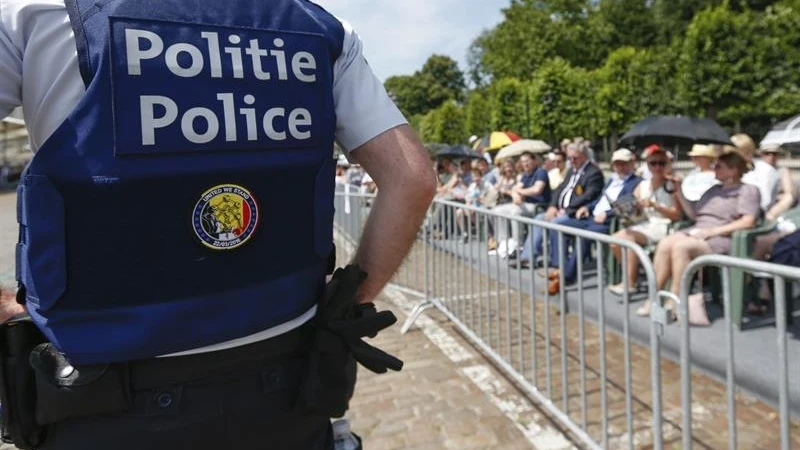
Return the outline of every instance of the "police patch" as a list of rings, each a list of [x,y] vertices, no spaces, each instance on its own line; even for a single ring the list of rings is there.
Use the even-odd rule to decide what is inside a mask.
[[[258,224],[259,218],[259,211],[256,201],[249,191],[241,186],[230,184],[216,185],[204,192],[194,207],[192,218],[192,223],[195,234],[205,246],[215,250],[230,250],[241,246],[251,238]]]

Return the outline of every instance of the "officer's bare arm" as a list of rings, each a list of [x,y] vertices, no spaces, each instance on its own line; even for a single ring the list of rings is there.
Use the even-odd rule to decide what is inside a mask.
[[[369,275],[362,285],[358,295],[359,302],[370,302],[378,295],[397,269],[410,248],[436,190],[436,180],[427,152],[413,130],[407,125],[401,125],[385,132],[352,151],[353,155],[376,182],[378,193],[368,220],[367,220],[354,262],[360,265]]]

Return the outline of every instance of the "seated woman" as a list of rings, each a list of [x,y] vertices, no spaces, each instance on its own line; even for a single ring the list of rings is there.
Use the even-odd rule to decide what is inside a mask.
[[[681,277],[690,262],[701,255],[714,253],[723,254],[729,253],[731,246],[731,235],[736,231],[753,228],[756,224],[760,213],[760,194],[757,187],[741,183],[742,176],[748,169],[747,160],[737,152],[733,151],[720,156],[715,167],[716,177],[721,183],[710,188],[700,199],[694,207],[681,195],[677,197],[686,215],[696,223],[687,230],[675,233],[663,239],[657,246],[654,258],[657,288],[664,289],[668,280],[672,279],[671,290],[675,295],[679,294]],[[667,307],[672,310],[673,317],[676,311],[675,305],[668,301]],[[680,185],[680,180],[675,181]]]
[[[684,177],[681,186],[682,195],[690,202],[697,202],[707,190],[718,183],[714,170],[714,166],[716,159],[719,154],[712,146],[699,144],[695,144],[692,148],[688,155],[695,167]]]
[[[641,246],[654,245],[667,236],[669,224],[680,219],[682,214],[677,197],[679,195],[673,183],[667,180],[671,162],[667,152],[660,147],[650,147],[645,155],[646,161],[651,178],[640,183],[633,192],[647,218],[645,222],[640,223],[619,231],[612,236],[636,243]],[[639,263],[638,258],[633,250],[627,250],[628,265],[626,274],[629,287],[635,287],[637,282]],[[620,296],[624,293],[624,283],[609,286],[609,291]],[[622,247],[613,244],[611,250],[618,261],[622,261]],[[643,307],[636,311],[638,315],[649,315],[649,302]]]

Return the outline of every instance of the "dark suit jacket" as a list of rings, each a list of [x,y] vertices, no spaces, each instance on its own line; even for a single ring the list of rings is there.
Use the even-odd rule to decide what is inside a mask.
[[[587,206],[591,203],[599,199],[602,194],[604,187],[604,179],[601,169],[594,164],[590,162],[585,168],[573,190],[569,205],[565,208],[568,215],[573,218],[578,209],[583,206]],[[552,197],[551,206],[561,209],[559,202],[563,191],[568,185],[573,173],[576,169],[571,167],[565,175],[565,179],[557,189],[553,192]]]

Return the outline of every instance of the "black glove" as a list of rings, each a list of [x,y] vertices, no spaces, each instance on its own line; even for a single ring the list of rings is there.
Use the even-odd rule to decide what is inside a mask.
[[[402,367],[402,361],[387,353],[362,341],[363,337],[374,337],[379,332],[395,323],[397,319],[391,311],[377,312],[373,303],[355,304],[356,291],[367,275],[358,266],[350,265],[342,269],[337,269],[326,289],[325,297],[318,310],[315,320],[316,332],[309,354],[308,369],[299,398],[300,407],[306,411],[336,417],[344,415],[353,393],[356,379],[356,361],[375,373],[384,373],[389,369],[399,371]]]

